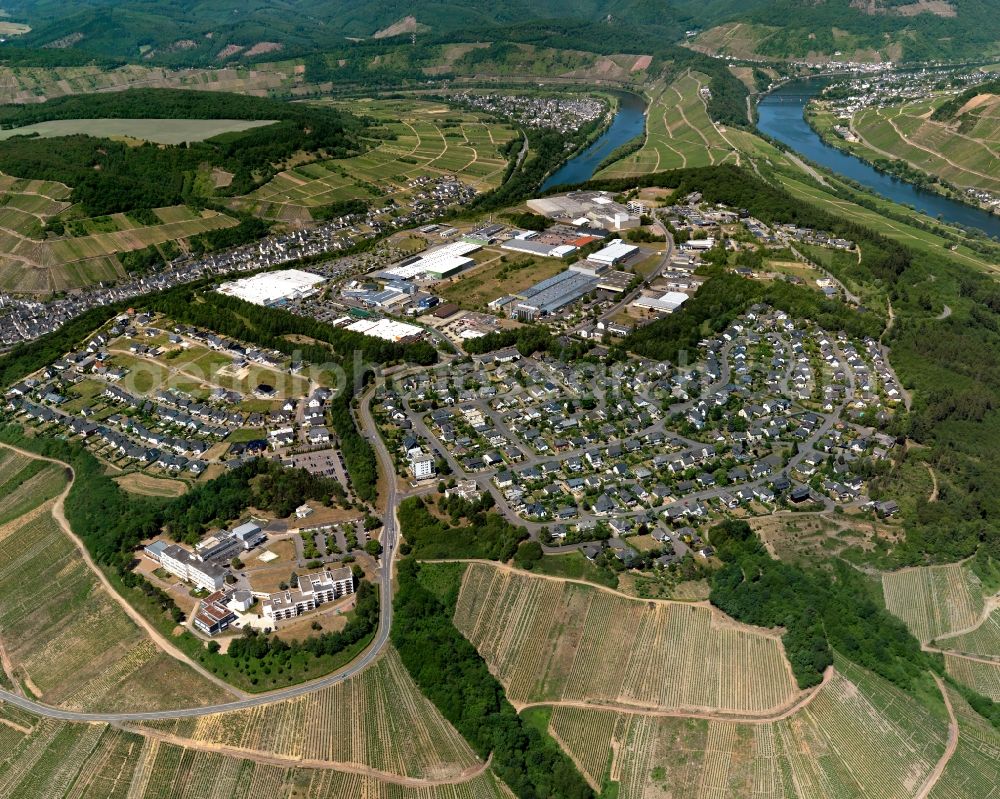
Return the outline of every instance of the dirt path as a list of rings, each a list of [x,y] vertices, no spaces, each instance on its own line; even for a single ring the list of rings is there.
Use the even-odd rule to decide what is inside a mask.
[[[257,763],[289,768],[303,768],[329,770],[371,777],[381,781],[408,787],[430,787],[465,783],[481,775],[492,765],[492,753],[486,761],[469,767],[453,775],[439,778],[416,778],[378,770],[362,764],[347,762],[320,760],[278,755],[274,753],[190,739],[151,729],[123,724],[118,726],[122,729],[162,743],[183,747],[190,750],[223,755],[243,759],[250,759]]]
[[[3,644],[2,640],[0,640],[0,664],[9,681],[13,687],[13,691],[19,695],[23,696],[23,692],[15,673],[13,664]]]
[[[940,654],[993,666],[1000,666],[1000,659],[995,658],[991,660],[989,657],[972,654],[963,653],[958,651],[940,649],[924,643],[921,648],[925,651]]]
[[[74,533],[65,515],[64,508],[65,499],[72,488],[75,477],[71,467],[61,461],[36,454],[8,444],[2,446],[30,458],[58,464],[69,470],[71,478],[63,492],[57,497],[52,507],[52,514],[62,530],[79,550],[84,561],[100,582],[111,598],[116,601],[130,618],[166,653],[187,665],[203,677],[232,695],[242,699],[250,695],[235,688],[200,665],[170,642],[116,591],[104,573],[93,560],[83,541]]]
[[[944,641],[952,638],[961,636],[976,630],[986,622],[992,613],[1000,607],[1000,594],[985,598],[983,610],[975,623],[967,627],[940,635],[933,640],[938,641]],[[927,568],[925,567],[909,567],[909,569]],[[967,558],[959,563],[964,563],[971,558]]]
[[[944,701],[949,717],[949,727],[946,747],[944,752],[934,768],[915,795],[913,799],[926,799],[934,788],[956,750],[959,738],[959,726],[947,691],[942,681],[936,674],[932,674]]]
[[[694,708],[690,710],[671,710],[652,708],[610,701],[604,702],[591,702],[579,700],[562,700],[535,702],[522,704],[511,702],[519,713],[526,708],[539,707],[567,707],[591,710],[606,710],[631,715],[639,715],[653,717],[688,718],[715,721],[731,721],[752,724],[761,724],[784,720],[788,718],[809,705],[826,685],[831,681],[835,673],[834,667],[830,666],[825,671],[821,683],[803,692],[785,707],[757,715],[738,713],[730,713],[711,708]]]
[[[937,501],[939,496],[939,486],[936,474],[931,465],[925,463],[925,466],[931,478],[933,487],[928,497],[928,502],[932,503]]]

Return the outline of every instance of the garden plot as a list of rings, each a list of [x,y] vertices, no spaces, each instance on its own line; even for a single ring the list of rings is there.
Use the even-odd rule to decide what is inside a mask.
[[[713,609],[689,604],[633,600],[595,587],[554,579],[535,577],[477,562],[466,571],[456,609],[455,624],[479,650],[515,704],[556,701],[618,704],[643,709],[711,709],[736,713],[766,713],[791,702],[799,694],[779,639],[763,630],[739,625]]]

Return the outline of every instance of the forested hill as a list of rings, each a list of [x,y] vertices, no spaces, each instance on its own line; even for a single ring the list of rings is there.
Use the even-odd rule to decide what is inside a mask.
[[[346,138],[354,137],[364,128],[364,121],[350,114],[328,106],[294,104],[276,100],[232,93],[166,89],[130,89],[122,92],[73,95],[53,99],[44,103],[25,105],[0,105],[0,128],[14,128],[57,119],[227,119],[287,121],[311,131],[321,129],[323,136],[337,134]]]
[[[779,29],[767,42],[768,56],[802,55],[811,48],[824,53],[841,30],[857,38],[866,46],[882,46],[887,36],[906,47],[905,57],[983,55],[998,38],[993,0],[948,0],[957,13],[952,17],[898,12],[898,6],[913,5],[907,0],[875,0],[860,4],[846,0],[673,0],[670,4],[652,0],[507,0],[473,4],[444,0],[418,0],[402,5],[392,0],[279,0],[270,3],[263,0],[198,0],[183,3],[167,0],[77,0],[68,8],[64,0],[15,0],[4,5],[11,19],[31,24],[31,33],[5,44],[5,48],[47,48],[48,57],[80,51],[99,56],[157,64],[217,64],[225,60],[244,61],[327,50],[343,45],[347,37],[367,38],[408,16],[415,17],[420,35],[462,41],[491,41],[480,32],[495,26],[504,27],[530,22],[538,28],[599,22],[608,27],[628,30],[640,38],[652,34],[662,43],[681,41],[687,29],[704,29],[729,21],[753,22]],[[398,32],[405,36],[414,28],[403,25]]]

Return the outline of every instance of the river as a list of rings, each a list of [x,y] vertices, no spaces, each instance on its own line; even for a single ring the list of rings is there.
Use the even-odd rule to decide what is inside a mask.
[[[567,161],[543,182],[541,187],[542,191],[558,185],[583,183],[591,179],[602,161],[618,147],[644,132],[645,124],[645,102],[635,94],[623,92],[616,95],[619,101],[618,110],[612,122],[602,135],[584,150]]]
[[[978,208],[956,201],[885,174],[857,158],[825,143],[804,119],[804,109],[809,100],[820,92],[825,84],[825,79],[790,81],[764,97],[758,105],[758,128],[772,138],[782,142],[800,155],[841,175],[865,186],[881,196],[901,204],[908,205],[929,216],[986,232],[990,236],[1000,236],[1000,218]]]

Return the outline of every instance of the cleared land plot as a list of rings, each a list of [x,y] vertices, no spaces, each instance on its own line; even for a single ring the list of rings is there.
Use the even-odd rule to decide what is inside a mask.
[[[189,719],[149,723],[147,727],[200,743],[234,747],[244,751],[273,753],[285,757],[333,763],[362,765],[387,773],[416,778],[453,778],[480,762],[463,738],[455,731],[413,683],[395,651],[391,650],[360,674],[334,686],[296,699],[246,710]]]
[[[930,641],[946,633],[973,627],[983,610],[984,603],[981,583],[973,572],[960,564],[951,564],[943,566],[921,567],[883,574],[883,591],[887,609],[903,621],[914,635],[923,642]]]
[[[273,120],[180,119],[179,119],[68,119],[64,120],[52,120],[12,129],[0,131],[0,141],[15,136],[36,136],[47,138],[83,134],[99,138],[127,138],[172,145],[203,140],[226,133],[240,132],[272,124]]]
[[[468,567],[454,614],[456,625],[480,651],[514,703],[558,701],[609,703],[652,709],[714,709],[736,713],[766,713],[791,702],[799,694],[779,639],[761,630],[740,625],[706,606],[634,600],[588,585],[538,577],[475,562]]]
[[[135,472],[116,479],[117,483],[126,490],[132,493],[148,496],[161,497],[176,497],[185,493],[188,487],[186,483],[182,481],[154,477],[140,472]]]
[[[888,683],[849,664],[838,664],[839,672],[806,707],[784,720],[759,723],[668,717],[555,707],[549,728],[595,786],[609,780],[619,783],[620,798],[656,797],[675,799],[717,799],[748,796],[828,799],[832,797],[912,797],[944,751],[947,721],[937,716]]]
[[[735,158],[733,149],[720,134],[708,115],[705,99],[700,95],[700,90],[709,84],[707,77],[699,73],[688,72],[669,85],[658,84],[647,96],[650,102],[646,118],[646,139],[642,148],[605,168],[599,172],[599,177],[618,177],[647,174],[670,169],[718,164]]]
[[[491,121],[483,115],[451,109],[438,103],[406,100],[352,102],[348,109],[372,116],[389,132],[390,139],[374,142],[374,149],[353,158],[305,164],[285,171],[249,196],[263,214],[277,218],[309,218],[309,209],[353,198],[369,200],[378,205],[382,197],[402,197],[414,190],[408,183],[419,178],[452,175],[482,191],[497,187],[507,167],[507,161],[499,149],[518,134],[507,124]]]
[[[509,263],[493,262],[478,268],[474,267],[470,272],[438,285],[436,291],[452,302],[469,309],[478,309],[495,299],[506,294],[515,294],[564,270],[567,266],[561,259],[551,258],[518,258]]]
[[[30,691],[50,703],[74,709],[146,709],[206,703],[226,698],[222,691],[157,649],[128,618],[117,603],[103,589],[47,510],[26,515],[24,523],[12,522],[11,532],[0,539],[0,634],[19,678]]]

